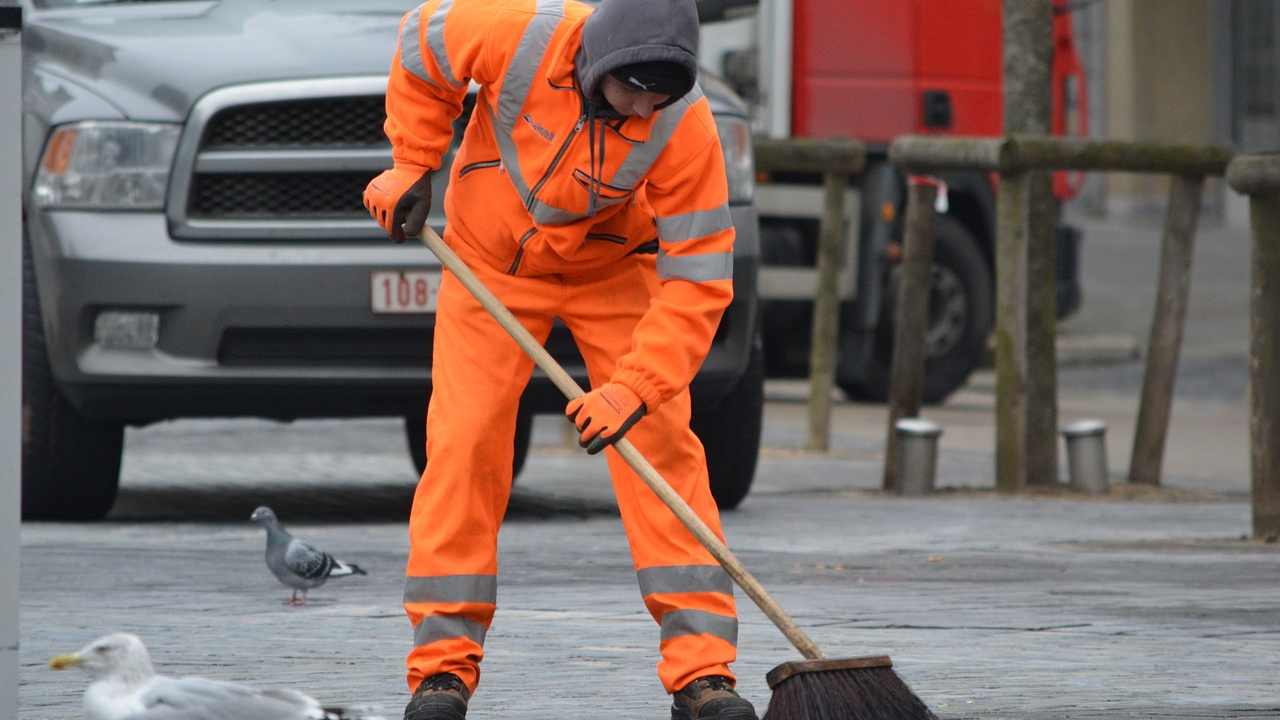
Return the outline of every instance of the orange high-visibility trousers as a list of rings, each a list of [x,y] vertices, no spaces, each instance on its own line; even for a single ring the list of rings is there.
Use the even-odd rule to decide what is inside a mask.
[[[514,432],[519,398],[531,374],[533,362],[451,273],[446,271],[439,291],[433,348],[432,390],[427,419],[427,467],[416,489],[410,523],[410,547],[404,605],[414,629],[414,647],[407,657],[407,681],[412,692],[423,678],[442,672],[456,673],[473,692],[478,682],[484,639],[496,608],[497,537],[510,495]],[[659,678],[669,693],[706,674],[734,677],[728,666],[736,657],[737,620],[730,577],[611,447],[605,453],[644,603],[660,627]],[[537,339],[545,342],[556,316],[569,328],[586,363],[592,387],[605,383],[613,374],[615,360],[630,350],[633,329],[659,288],[654,255],[631,255],[606,268],[579,276],[514,277],[494,269],[448,231],[445,237],[479,277]],[[719,537],[723,538],[717,509],[710,491],[703,448],[690,428],[690,396],[687,388],[646,415],[626,436]]]

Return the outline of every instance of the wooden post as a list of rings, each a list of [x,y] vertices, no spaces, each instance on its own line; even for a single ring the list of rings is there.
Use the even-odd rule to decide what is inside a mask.
[[[895,331],[889,402],[889,412],[882,488],[887,492],[897,489],[897,458],[898,446],[896,424],[899,419],[918,416],[923,399],[931,274],[936,239],[935,202],[939,190],[934,183],[913,178],[909,182],[903,258],[900,267],[896,304]]]
[[[1027,477],[1026,449],[1027,403],[1026,393],[1027,375],[1027,224],[1029,208],[1029,173],[1002,174],[997,199],[997,253],[998,257],[996,339],[996,488],[1001,493],[1017,493],[1025,488]]]
[[[824,177],[824,213],[820,222],[817,258],[817,283],[813,313],[810,362],[809,431],[807,450],[826,452],[829,448],[831,395],[834,382],[839,323],[839,303],[837,278],[843,255],[844,198],[848,180],[843,172],[825,172]]]
[[[1253,240],[1251,280],[1250,359],[1250,397],[1252,526],[1254,538],[1269,539],[1280,537],[1280,433],[1280,154],[1240,156],[1232,160],[1227,172],[1227,180],[1235,190],[1249,194]]]
[[[1057,478],[1056,287],[1056,205],[1048,172],[1031,172],[1027,178],[1029,227],[1026,232],[1026,328],[1025,421],[1022,429],[1027,435],[1021,455],[1027,469],[1018,471],[1026,484],[1056,484]],[[1014,133],[1049,134],[1051,122],[1051,64],[1053,52],[1052,29],[1052,0],[1003,0],[1004,91],[1003,120],[1006,135]],[[997,270],[1006,259],[1002,254],[996,260]]]
[[[1253,537],[1261,539],[1280,537],[1280,406],[1280,187],[1273,187],[1267,192],[1252,195],[1250,203],[1253,234],[1250,337],[1251,427],[1251,480]]]
[[[1159,485],[1176,380],[1176,376],[1188,304],[1194,240],[1200,210],[1203,178],[1199,176],[1173,176],[1172,180],[1163,239],[1156,305],[1149,339],[1145,374],[1129,470],[1129,483]]]
[[[1056,342],[1057,308],[1057,268],[1056,227],[1059,216],[1058,203],[1052,192],[1050,172],[1041,171],[1030,173],[1027,267],[1027,354],[1026,481],[1028,485],[1055,485],[1058,481],[1058,420]]]

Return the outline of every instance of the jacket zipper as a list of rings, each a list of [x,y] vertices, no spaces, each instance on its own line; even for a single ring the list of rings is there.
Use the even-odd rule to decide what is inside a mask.
[[[586,115],[582,113],[572,130],[553,158],[545,173],[529,192],[525,204],[527,210],[532,210],[537,193],[549,178],[558,165],[569,146],[586,123]]]
[[[530,228],[523,234],[518,242],[518,248],[512,263],[508,270],[508,274],[515,275],[521,262],[525,246],[528,240],[536,233],[536,226]]]
[[[474,162],[463,167],[459,172],[458,178],[460,179],[474,170],[500,166],[501,162],[500,158],[494,160]]]

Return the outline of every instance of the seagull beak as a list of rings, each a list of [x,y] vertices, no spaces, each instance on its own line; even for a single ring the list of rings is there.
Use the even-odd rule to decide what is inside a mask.
[[[78,667],[82,664],[82,660],[79,654],[74,653],[55,656],[49,660],[49,668],[55,670],[62,670],[74,667]]]

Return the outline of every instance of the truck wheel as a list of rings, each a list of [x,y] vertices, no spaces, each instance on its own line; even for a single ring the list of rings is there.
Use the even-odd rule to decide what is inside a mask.
[[[954,218],[940,215],[937,219],[937,237],[929,303],[929,325],[926,336],[927,352],[923,400],[927,403],[939,403],[964,384],[983,358],[994,315],[994,289],[989,268],[972,233]],[[887,293],[875,339],[872,358],[861,379],[840,385],[853,398],[882,402],[887,401],[890,389],[896,308],[898,272],[896,268],[889,274]]]
[[[411,457],[419,476],[424,472],[427,462],[425,443],[425,416],[412,416],[404,418],[406,437]],[[522,412],[517,417],[514,439],[514,450],[512,483],[514,484],[526,461],[531,443],[532,425],[532,415]]]
[[[748,494],[754,479],[761,440],[764,397],[764,356],[762,347],[756,343],[751,352],[747,368],[739,382],[718,404],[711,407],[700,407],[695,403],[691,426],[703,445],[707,460],[712,493],[720,510],[724,511],[736,509]]]
[[[101,519],[111,510],[117,496],[123,441],[123,424],[97,422],[84,418],[66,399],[57,387],[50,370],[29,242],[24,234],[23,245],[22,448],[22,516],[26,519],[80,521]]]

